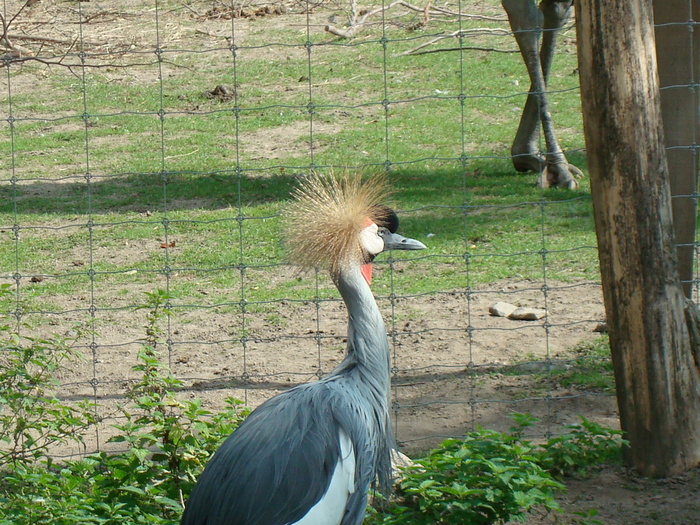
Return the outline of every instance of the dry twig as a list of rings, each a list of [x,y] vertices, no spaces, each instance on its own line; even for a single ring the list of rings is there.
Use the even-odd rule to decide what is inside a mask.
[[[0,37],[0,45],[4,46],[6,55],[13,57],[24,57],[31,56],[32,52],[28,49],[14,43],[12,39],[17,38],[17,35],[10,35],[7,31],[7,25],[5,19],[0,12],[0,22],[2,25],[2,34]]]
[[[493,17],[456,12],[440,7],[434,7],[431,0],[423,7],[415,6],[403,0],[397,0],[385,6],[364,12],[358,10],[356,0],[351,0],[351,15],[349,24],[346,29],[341,29],[331,25],[324,26],[326,31],[342,38],[352,38],[364,26],[369,24],[368,19],[373,16],[391,9],[396,6],[399,6],[412,11],[418,12],[423,14],[423,20],[414,27],[424,27],[430,21],[431,17],[440,16],[446,16],[478,20],[497,21],[505,21],[506,17]]]
[[[504,50],[493,48],[488,48],[472,46],[465,46],[427,50],[421,51],[423,49],[445,39],[463,37],[471,37],[485,35],[499,35],[506,36],[511,35],[510,31],[505,29],[480,28],[469,30],[459,30],[448,34],[440,35],[409,50],[397,54],[396,56],[417,55],[456,50],[463,49],[498,52],[503,53],[517,53],[517,49],[508,50]]]
[[[431,4],[430,1],[425,8],[418,7],[410,4],[402,0],[395,1],[385,6],[371,10],[359,15],[356,0],[351,0],[351,16],[350,23],[347,29],[343,30],[331,25],[324,26],[326,31],[342,38],[352,38],[362,27],[368,23],[367,21],[370,17],[389,10],[398,5],[417,12],[424,13],[424,21],[429,20],[429,9]]]

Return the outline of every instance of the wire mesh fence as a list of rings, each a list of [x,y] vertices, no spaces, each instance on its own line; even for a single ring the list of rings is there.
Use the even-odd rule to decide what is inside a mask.
[[[353,170],[386,174],[393,185],[403,233],[421,239],[431,249],[416,256],[379,259],[374,290],[387,322],[392,351],[394,416],[398,441],[407,449],[427,448],[443,437],[461,435],[477,426],[508,428],[510,412],[530,412],[542,419],[531,431],[543,437],[583,413],[615,426],[615,407],[610,388],[570,379],[583,357],[598,365],[602,355],[582,351],[581,341],[597,341],[596,326],[604,320],[589,198],[585,180],[580,191],[539,190],[532,175],[515,174],[508,151],[530,83],[498,1],[446,2],[440,6],[394,2],[360,7],[354,2],[254,2],[151,0],[120,2],[35,3],[3,1],[7,48],[3,57],[2,204],[2,280],[13,292],[2,306],[22,335],[74,337],[85,358],[63,373],[57,393],[64,399],[92,399],[100,424],[86,433],[86,451],[109,449],[110,425],[119,420],[125,393],[136,377],[136,356],[145,339],[147,293],[164,290],[169,314],[162,323],[161,356],[183,385],[179,395],[199,398],[215,410],[231,395],[252,406],[289,386],[323,376],[343,357],[346,320],[343,304],[326,274],[301,274],[286,264],[280,238],[280,213],[297,179],[312,171]],[[585,168],[577,85],[573,31],[565,28],[548,91],[569,161]],[[520,321],[492,315],[488,308],[498,301],[544,310],[545,317]]]

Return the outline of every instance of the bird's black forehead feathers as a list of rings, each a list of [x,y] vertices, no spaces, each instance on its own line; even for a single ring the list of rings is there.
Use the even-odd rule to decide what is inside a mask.
[[[398,217],[395,211],[384,205],[374,205],[371,210],[371,218],[377,226],[387,228],[391,233],[395,233],[398,231],[399,223]]]

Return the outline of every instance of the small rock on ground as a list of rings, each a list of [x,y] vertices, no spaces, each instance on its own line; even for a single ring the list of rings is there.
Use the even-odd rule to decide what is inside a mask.
[[[546,310],[542,309],[533,308],[525,307],[520,307],[513,311],[508,317],[514,320],[537,320],[542,318],[546,316]]]
[[[516,306],[509,303],[503,302],[498,302],[489,307],[489,313],[494,316],[503,317],[509,317],[517,308]]]

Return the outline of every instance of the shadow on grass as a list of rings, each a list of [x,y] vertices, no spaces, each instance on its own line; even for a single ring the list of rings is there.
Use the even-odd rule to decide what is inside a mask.
[[[83,176],[57,180],[37,180],[15,184],[6,181],[0,187],[0,213],[11,215],[88,215],[200,210],[238,209],[286,202],[297,181],[307,170],[275,168],[267,170],[236,172],[236,170],[211,172],[130,173],[92,178],[88,181]],[[459,207],[466,213],[472,208],[482,206],[510,206],[530,203],[585,199],[589,197],[587,181],[583,181],[582,189],[574,191],[556,189],[542,190],[535,185],[535,174],[516,174],[507,160],[493,157],[470,160],[466,173],[461,167],[442,167],[435,170],[414,165],[395,165],[390,177],[394,192],[390,199],[398,210]],[[570,154],[579,166],[585,163],[582,154]],[[369,172],[380,172],[382,168],[371,168]]]

